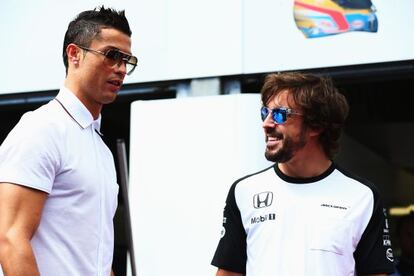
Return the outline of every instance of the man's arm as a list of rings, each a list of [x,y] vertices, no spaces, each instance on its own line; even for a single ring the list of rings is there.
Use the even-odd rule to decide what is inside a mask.
[[[0,262],[5,275],[39,275],[39,273],[36,262],[30,242],[40,222],[42,211],[48,195],[41,191],[14,184],[6,183],[0,183]]]
[[[244,276],[244,274],[233,272],[222,269],[218,269],[218,272],[217,270],[216,276]]]

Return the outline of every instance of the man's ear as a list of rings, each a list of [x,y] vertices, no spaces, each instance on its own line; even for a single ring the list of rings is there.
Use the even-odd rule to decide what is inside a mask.
[[[321,127],[317,127],[319,128],[309,128],[308,130],[309,136],[318,136],[322,133],[324,129]]]
[[[68,59],[68,64],[72,64],[76,65],[79,63],[81,52],[80,54],[80,49],[79,47],[72,43],[71,43],[67,46],[66,51]]]

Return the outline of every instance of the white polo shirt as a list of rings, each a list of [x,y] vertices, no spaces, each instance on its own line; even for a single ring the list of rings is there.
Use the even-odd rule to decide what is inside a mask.
[[[39,226],[31,241],[37,263],[42,276],[69,275],[73,276],[96,275],[110,275],[113,255],[114,234],[113,229],[113,219],[117,206],[118,185],[116,181],[116,173],[112,154],[101,138],[99,133],[101,117],[96,120],[74,94],[66,88],[62,88],[56,98],[34,111],[25,113],[0,147],[0,182],[14,183],[43,191],[49,194],[45,204]]]

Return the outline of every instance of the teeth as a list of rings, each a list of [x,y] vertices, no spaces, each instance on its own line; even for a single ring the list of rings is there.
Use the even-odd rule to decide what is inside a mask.
[[[277,141],[282,139],[279,137],[272,137],[268,136],[268,140],[271,141]]]

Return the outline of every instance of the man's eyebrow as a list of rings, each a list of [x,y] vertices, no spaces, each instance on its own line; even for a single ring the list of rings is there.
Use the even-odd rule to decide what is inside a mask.
[[[116,50],[120,51],[120,49],[114,46],[108,45],[106,46],[104,46],[103,49],[108,50]]]
[[[103,48],[105,51],[108,50],[116,50],[122,53],[132,56],[132,53],[125,52],[118,48],[114,46],[108,45]]]

